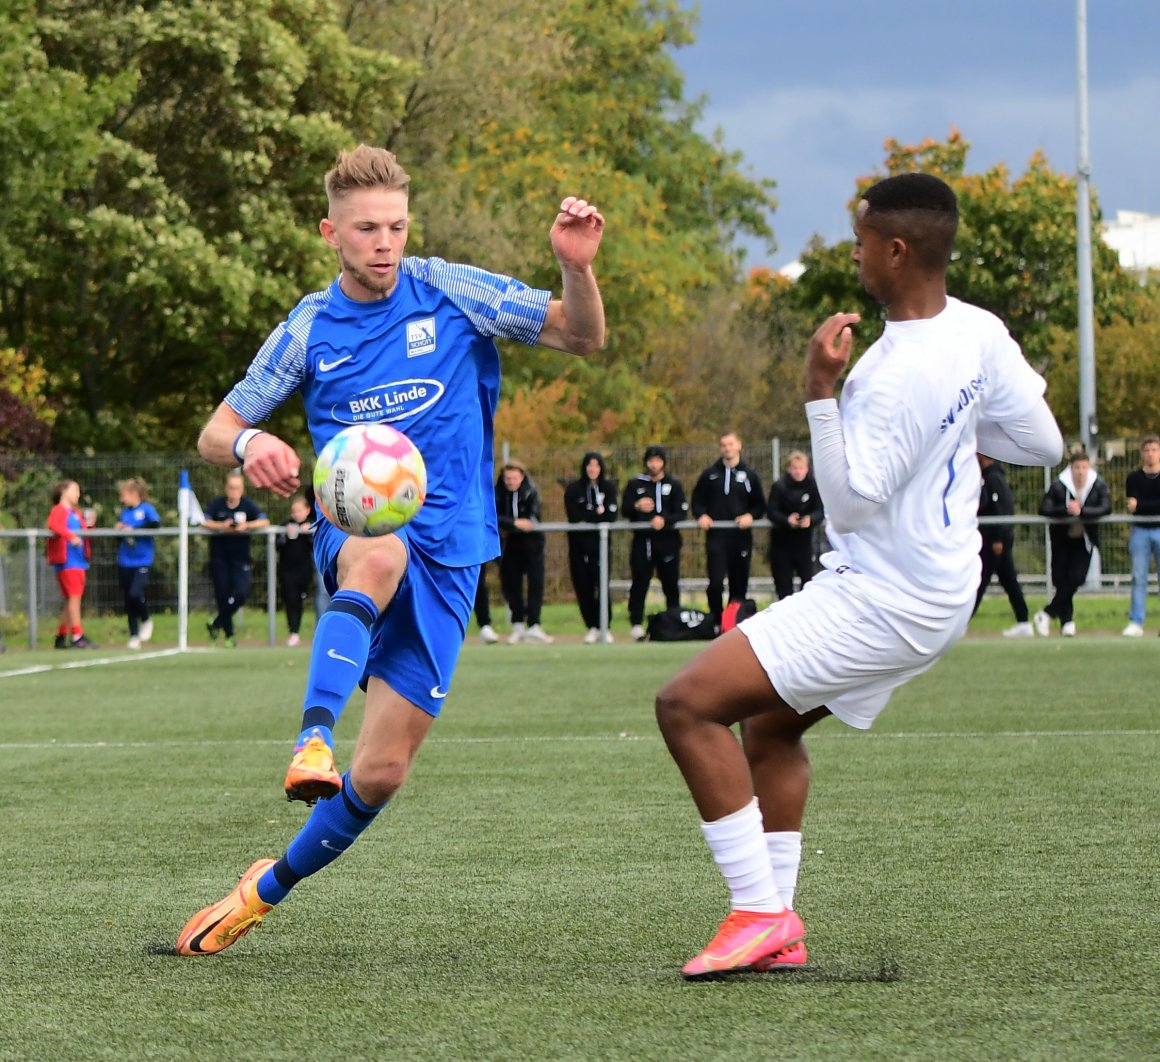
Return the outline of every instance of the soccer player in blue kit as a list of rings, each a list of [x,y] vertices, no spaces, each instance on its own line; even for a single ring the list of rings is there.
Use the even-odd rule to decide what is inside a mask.
[[[241,463],[252,484],[289,497],[300,485],[300,459],[290,444],[255,427],[296,391],[301,392],[316,453],[341,428],[358,422],[389,422],[406,433],[423,454],[429,474],[427,502],[409,526],[379,538],[349,537],[323,519],[316,532],[316,556],[334,597],[315,632],[301,730],[285,783],[288,798],[318,803],[281,858],[257,860],[225,898],[194,915],[177,940],[180,955],[219,953],[254,927],[301,879],[319,871],[355,841],[403,784],[415,756],[448,694],[474,599],[481,565],[500,553],[493,490],[493,420],[501,376],[496,336],[586,356],[604,344],[604,309],[592,269],[605,221],[592,203],[565,197],[549,234],[564,282],[561,299],[503,276],[437,259],[406,258],[409,178],[390,151],[363,145],[341,155],[325,179],[329,208],[319,231],[338,256],[342,273],[326,290],[308,295],[270,335],[246,373],[215,412],[201,434],[198,447],[205,460],[225,466]],[[333,729],[360,679],[367,689],[364,718],[349,771],[339,776],[333,757]]]

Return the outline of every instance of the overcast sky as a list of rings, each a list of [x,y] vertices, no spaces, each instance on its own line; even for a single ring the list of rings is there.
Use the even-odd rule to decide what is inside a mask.
[[[846,207],[857,177],[881,169],[888,136],[911,144],[928,137],[943,141],[954,124],[971,145],[967,171],[980,172],[1001,161],[1020,174],[1036,148],[1043,148],[1053,168],[1072,175],[1077,165],[1076,0],[881,0],[876,4],[837,0],[684,0],[682,6],[701,9],[696,44],[673,53],[686,78],[686,98],[707,96],[702,132],[723,131],[726,147],[743,152],[747,174],[776,179],[779,205],[772,219],[779,250],[770,256],[759,242],[747,243],[750,263],[779,267],[796,258],[815,232],[831,243],[849,237]],[[1160,0],[1087,0],[1091,179],[1106,219],[1125,209],[1160,214]]]

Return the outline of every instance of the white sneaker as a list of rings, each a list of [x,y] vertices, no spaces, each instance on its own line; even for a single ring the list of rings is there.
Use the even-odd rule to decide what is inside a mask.
[[[643,641],[646,636],[645,628],[639,624],[632,625],[630,632],[630,636],[636,641]]]
[[[1034,638],[1034,630],[1030,622],[1017,623],[1003,632],[1003,637],[1014,639]]]
[[[584,644],[596,644],[600,639],[600,633],[598,628],[593,627],[588,630],[583,640]]]
[[[300,644],[300,636],[296,633],[291,633],[288,638],[287,643],[287,647],[298,647]]]
[[[1142,625],[1134,622],[1129,622],[1122,632],[1122,636],[1137,638],[1144,636],[1144,631]]]
[[[152,639],[154,625],[151,618],[141,622],[139,629],[139,637],[141,642],[148,642]]]
[[[1051,617],[1045,612],[1041,610],[1035,613],[1033,617],[1034,628],[1036,633],[1041,637],[1047,637],[1050,635]]]
[[[133,636],[128,640],[127,647],[131,650],[140,650],[142,645],[142,639],[138,636]]]
[[[610,629],[604,633],[604,634],[601,640],[604,644],[610,644],[614,642],[614,637]]]
[[[1061,628],[1061,635],[1064,637],[1075,637],[1077,632],[1075,622],[1069,622],[1063,624]]]
[[[509,644],[517,644],[523,639],[525,631],[525,625],[522,623],[515,623],[507,640]]]
[[[523,636],[523,641],[528,642],[533,642],[545,644],[550,644],[554,642],[554,638],[545,632],[539,624],[534,624],[526,630]]]
[[[499,640],[499,636],[490,625],[484,625],[480,628],[479,635],[480,641],[484,644],[496,644]]]

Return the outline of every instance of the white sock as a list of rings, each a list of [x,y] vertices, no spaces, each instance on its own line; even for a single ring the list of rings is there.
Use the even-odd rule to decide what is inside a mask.
[[[802,836],[800,832],[766,832],[764,836],[771,872],[781,900],[786,908],[792,909],[801,859],[802,845]]]
[[[784,909],[774,880],[764,839],[761,814],[756,798],[738,811],[712,822],[701,822],[703,835],[730,890],[733,909],[776,913]]]

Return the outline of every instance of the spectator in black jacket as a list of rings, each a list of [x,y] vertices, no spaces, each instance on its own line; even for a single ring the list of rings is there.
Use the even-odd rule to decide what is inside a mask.
[[[792,451],[788,456],[785,473],[775,482],[770,492],[768,515],[772,525],[770,535],[770,565],[778,600],[790,596],[794,591],[794,574],[798,576],[803,587],[814,574],[814,536],[825,515],[820,494],[811,471],[808,457],[802,451]]]
[[[1149,434],[1141,439],[1141,466],[1128,474],[1125,486],[1126,505],[1129,514],[1141,518],[1141,522],[1132,525],[1129,535],[1129,551],[1132,568],[1132,585],[1129,616],[1129,621],[1122,634],[1129,637],[1143,637],[1150,563],[1154,560],[1160,575],[1160,436]]]
[[[667,608],[679,607],[680,601],[679,591],[681,535],[674,525],[687,517],[687,505],[682,484],[667,474],[667,455],[663,446],[651,445],[644,452],[645,472],[628,482],[622,499],[621,514],[634,523],[643,525],[642,529],[634,532],[630,558],[631,582],[629,597],[631,636],[638,642],[646,637],[643,623],[645,601],[653,571],[658,575],[665,595]]]
[[[508,639],[509,644],[524,642],[551,643],[554,639],[545,632],[540,624],[545,580],[545,535],[536,529],[541,520],[540,494],[523,465],[516,461],[508,461],[503,467],[496,484],[496,504],[499,528],[504,541],[500,565],[502,589],[512,616],[512,631]],[[524,585],[526,579],[527,595],[525,604]]]
[[[610,604],[607,569],[601,575],[598,531],[593,530],[568,533],[569,563],[571,579],[583,621],[588,629],[584,639],[590,645],[601,640],[601,626],[604,630],[603,640],[610,643],[613,639],[609,626],[608,610],[600,617],[600,587],[603,580],[606,603]],[[617,483],[607,477],[604,459],[600,452],[590,451],[583,456],[579,478],[567,484],[564,490],[564,501],[567,518],[570,523],[600,524],[615,521],[618,513]]]
[[[1068,467],[1063,470],[1044,496],[1040,509],[1041,516],[1056,519],[1068,519],[1067,523],[1052,524],[1049,531],[1052,553],[1050,570],[1056,593],[1051,602],[1034,616],[1035,631],[1044,638],[1049,635],[1051,618],[1061,622],[1061,636],[1073,638],[1076,634],[1073,605],[1074,595],[1086,580],[1093,553],[1099,544],[1099,519],[1111,512],[1110,493],[1107,484],[1091,467],[1090,459],[1081,445],[1071,449]]]
[[[759,476],[741,458],[742,442],[736,432],[726,431],[719,436],[719,459],[701,474],[693,491],[691,501],[692,514],[706,534],[706,548],[708,581],[707,596],[709,610],[718,624],[724,611],[723,591],[726,575],[729,583],[729,602],[743,602],[747,595],[753,540],[751,524],[764,515],[765,499]],[[715,521],[736,520],[736,527],[713,529]]]
[[[982,538],[981,553],[981,577],[974,609],[977,611],[992,577],[997,576],[1007,595],[1016,620],[1015,625],[1004,631],[1004,636],[1010,638],[1029,638],[1035,635],[1029,619],[1029,611],[1019,581],[1013,558],[1014,526],[1010,524],[981,524],[979,528]],[[978,515],[991,517],[1008,516],[1015,514],[1015,501],[1002,464],[979,452],[978,458],[982,475],[982,482]]]

